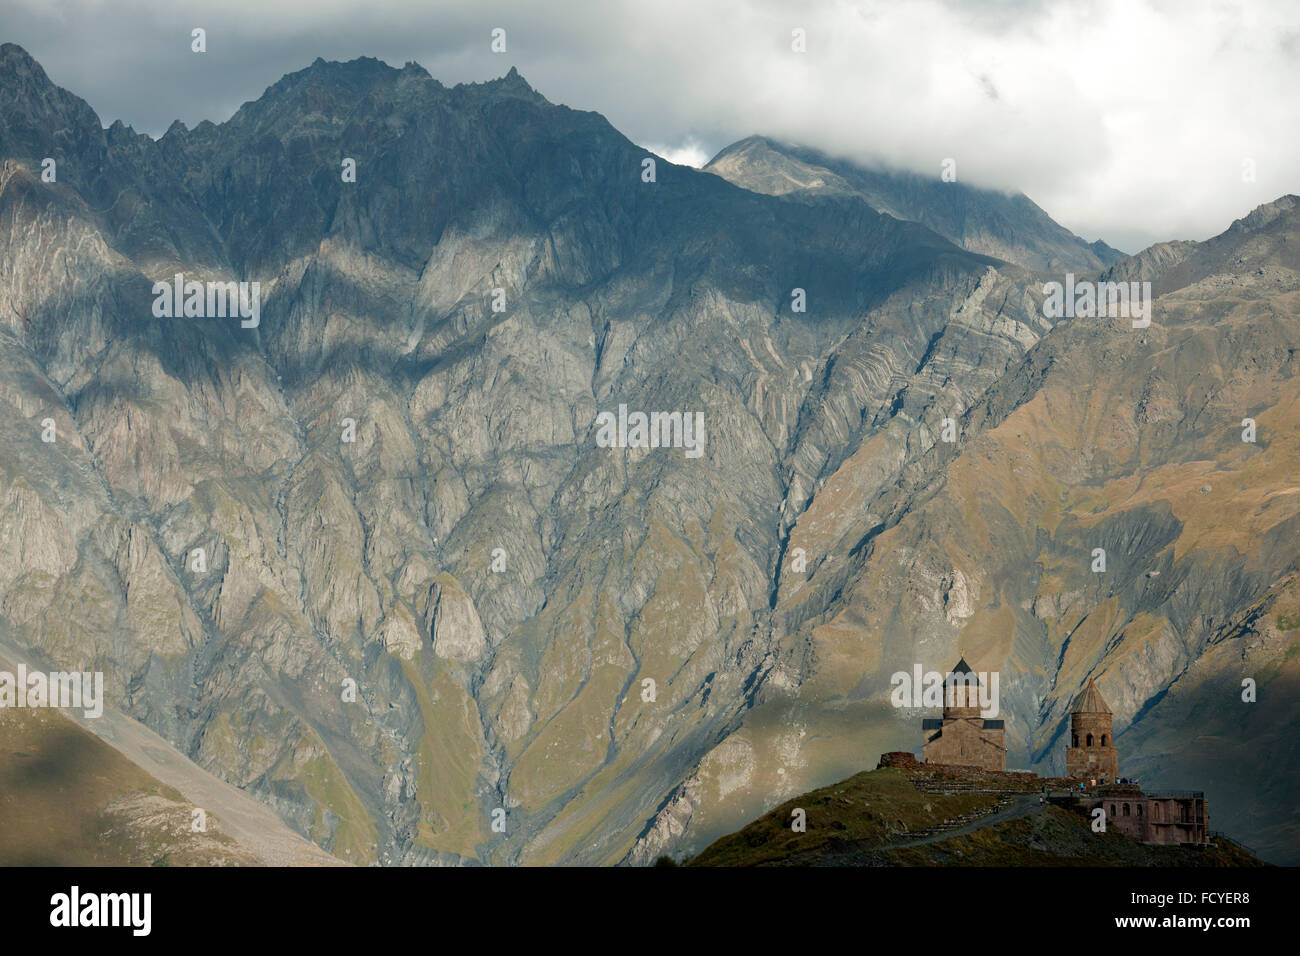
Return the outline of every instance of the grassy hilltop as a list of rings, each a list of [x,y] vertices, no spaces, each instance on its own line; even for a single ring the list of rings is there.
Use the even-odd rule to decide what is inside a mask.
[[[1034,792],[1014,789],[1001,793],[930,793],[917,788],[903,770],[886,768],[860,774],[785,802],[739,831],[719,839],[685,865],[696,866],[1253,866],[1266,865],[1242,848],[1223,841],[1204,849],[1145,845],[1117,831],[1093,833],[1087,818],[1056,806],[1039,807]],[[806,811],[807,831],[801,834],[791,831],[792,812],[798,807]]]

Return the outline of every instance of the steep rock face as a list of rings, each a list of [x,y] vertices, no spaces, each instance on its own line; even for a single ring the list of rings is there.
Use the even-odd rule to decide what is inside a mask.
[[[967,250],[992,256],[1032,269],[1057,272],[1096,273],[1125,255],[1099,240],[1088,244],[1063,228],[1023,194],[1006,194],[943,179],[888,170],[874,169],[832,157],[813,149],[754,135],[724,148],[704,168],[748,189],[772,195],[834,194],[859,196],[874,209],[901,219],[922,223]]]
[[[866,428],[857,400],[880,410],[950,317],[992,282],[990,266],[920,227],[883,218],[853,199],[793,207],[668,164],[642,183],[642,153],[597,117],[550,106],[516,76],[448,91],[414,66],[400,71],[366,61],[316,65],[286,79],[223,126],[175,127],[157,144],[98,126],[72,99],[50,92],[4,106],[4,115],[61,104],[36,130],[80,122],[80,152],[7,134],[4,190],[7,399],[16,408],[8,493],[15,515],[4,619],[15,640],[51,660],[94,662],[123,706],[211,769],[262,797],[303,833],[354,859],[405,862],[618,859],[683,772],[737,718],[761,672],[767,636],[753,628],[768,603],[788,482],[803,499],[839,449],[830,437],[790,459],[809,389],[825,394],[824,427]],[[189,277],[261,281],[261,323],[248,331],[230,319],[155,320],[149,280]],[[681,448],[611,450],[595,446],[595,415],[619,408],[705,413],[702,456]],[[77,185],[111,177],[114,193],[165,194],[190,205],[160,252],[147,217],[108,222]],[[827,375],[835,345],[871,326],[881,376]],[[40,78],[39,67],[8,46],[6,68]],[[39,182],[40,157],[57,153],[59,181]],[[358,183],[341,182],[342,157],[356,159]],[[40,420],[58,422],[58,441],[40,442]],[[504,837],[489,827],[494,809],[508,812]],[[807,312],[791,311],[793,288],[808,296]]]
[[[1192,408],[1187,375],[1215,349],[1268,356],[1238,387],[1285,378],[1286,337],[1243,299],[1230,343],[1188,319],[1197,357],[1136,381],[1143,364],[1091,326],[1051,329],[1030,273],[960,249],[925,226],[880,215],[855,195],[768,197],[663,161],[645,183],[642,152],[595,115],[550,105],[518,77],[447,89],[416,66],[317,63],[285,78],[223,125],[176,126],[157,142],[99,122],[15,46],[0,48],[0,387],[3,637],[47,662],[103,669],[112,700],[217,775],[251,791],[300,832],[345,859],[382,863],[649,862],[848,764],[859,768],[899,726],[872,682],[895,662],[947,656],[959,631],[1003,670],[1009,732],[1027,761],[1050,754],[1054,719],[1103,646],[1142,611],[1167,616],[1177,636],[1150,642],[1157,661],[1193,661],[1208,645],[1191,609],[1210,594],[1216,625],[1268,595],[1285,554],[1282,522],[1254,566],[1212,550],[1212,532],[1178,552],[1192,522],[1176,500],[1156,496],[1094,515],[1096,483],[1191,454],[1168,423]],[[261,320],[153,317],[151,283],[180,272],[193,279],[261,282]],[[609,448],[597,444],[597,415],[629,411],[704,413],[702,447]],[[1105,594],[1082,572],[1039,586],[1045,570],[1087,555],[1097,525],[1109,546],[1163,573]],[[1140,727],[1174,674],[1149,666],[1109,699]],[[1051,418],[1058,402],[1087,423],[1037,436],[1049,451],[1029,451],[1020,419]],[[1090,620],[1086,629],[1052,630],[1022,605]],[[1104,389],[1118,367],[1116,407],[1080,393],[1079,380]],[[57,159],[57,182],[39,180],[45,155]],[[956,445],[942,441],[947,418],[960,426]],[[1281,492],[1275,470],[1250,478]],[[343,160],[356,160],[356,183],[342,181]],[[1114,419],[1131,399],[1142,420]],[[789,573],[800,548],[808,570]]]
[[[1295,719],[1296,578],[1300,503],[1296,493],[1300,273],[1291,257],[1300,223],[1287,196],[1152,274],[1159,295],[1150,329],[1133,329],[1127,319],[1076,319],[1052,330],[963,414],[957,443],[882,456],[889,428],[870,438],[826,483],[790,532],[790,544],[811,555],[807,574],[786,572],[774,607],[787,680],[769,683],[738,733],[752,752],[775,754],[788,727],[800,723],[825,729],[802,746],[802,762],[769,758],[750,778],[759,792],[836,779],[865,762],[864,754],[917,746],[920,711],[888,708],[891,675],[919,664],[944,671],[961,652],[977,669],[1000,672],[1001,717],[1007,721],[1010,766],[1061,771],[1070,703],[1092,675],[1114,708],[1121,772],[1157,786],[1207,790],[1217,818],[1275,860],[1297,859],[1289,814],[1275,810],[1293,800],[1294,770],[1279,749],[1277,733]],[[705,759],[692,793],[696,810],[682,849],[690,851],[763,804],[733,790]],[[966,614],[952,614],[958,573],[964,582]],[[882,457],[897,463],[888,480],[879,481]],[[1256,422],[1255,442],[1243,441],[1245,418]],[[1097,548],[1105,551],[1105,570],[1096,570]]]
[[[484,629],[472,601],[452,576],[443,573],[435,585],[432,634],[433,650],[439,657],[464,663],[481,660],[486,648]]]

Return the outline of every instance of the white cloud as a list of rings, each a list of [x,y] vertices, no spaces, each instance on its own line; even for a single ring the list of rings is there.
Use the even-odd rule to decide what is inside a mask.
[[[603,113],[634,142],[652,144],[669,160],[691,162],[753,132],[791,139],[832,152],[936,174],[944,157],[955,158],[962,180],[1025,192],[1073,231],[1130,249],[1164,238],[1205,238],[1256,206],[1300,187],[1300,5],[1289,0],[918,0],[907,2],[810,0],[794,5],[773,0],[602,0],[523,4],[484,0],[325,0],[252,0],[174,5],[168,0],[127,0],[109,5],[54,0],[10,0],[0,34],[27,46],[60,84],[87,98],[108,119],[120,117],[142,129],[161,130],[173,116],[220,119],[282,75],[314,60],[374,55],[396,65],[416,59],[444,83],[502,76],[512,64],[550,100]],[[208,29],[210,58],[202,64],[188,53],[188,31],[197,24]],[[496,25],[508,30],[508,54],[491,54],[488,35]],[[806,30],[807,53],[791,51],[791,30]],[[1257,181],[1242,182],[1242,163],[1254,159]]]
[[[644,148],[674,164],[699,168],[705,165],[713,155],[701,142],[692,137],[688,137],[676,146],[672,146],[652,144],[642,144]]]

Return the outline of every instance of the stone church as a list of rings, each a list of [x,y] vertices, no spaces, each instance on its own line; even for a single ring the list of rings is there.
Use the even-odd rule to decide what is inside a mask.
[[[929,718],[922,721],[923,740],[922,761],[928,763],[973,767],[985,770],[1006,771],[1005,721],[981,718],[978,692],[979,680],[962,657],[945,680],[943,718]]]
[[[1202,791],[1177,791],[1146,793],[1133,781],[1119,782],[1117,753],[1113,737],[1113,714],[1091,678],[1071,708],[1069,745],[1066,751],[1066,779],[1041,778],[1024,772],[1007,775],[1055,790],[1068,789],[1063,799],[1077,811],[1090,817],[1098,807],[1105,813],[1106,825],[1146,843],[1206,845],[1210,840],[1208,801]],[[943,717],[923,719],[922,763],[1005,772],[1006,756],[1004,721],[981,718],[978,696],[979,680],[962,658],[945,680]],[[919,769],[914,756],[906,751],[883,754],[879,766]]]

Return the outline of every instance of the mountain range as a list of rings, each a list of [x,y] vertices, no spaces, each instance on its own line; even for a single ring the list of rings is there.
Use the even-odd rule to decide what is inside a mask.
[[[757,137],[723,150],[702,172],[651,156],[597,115],[550,103],[518,75],[448,88],[415,64],[317,62],[285,77],[222,124],[174,125],[158,140],[100,119],[13,43],[0,54],[0,639],[36,664],[103,671],[110,709],[161,736],[201,770],[248,792],[318,846],[346,862],[396,864],[639,864],[694,853],[785,799],[875,765],[879,752],[917,746],[920,714],[890,707],[891,673],[968,662],[998,672],[1013,766],[1062,766],[1068,704],[1092,676],[1113,708],[1122,773],[1208,791],[1214,815],[1274,862],[1300,862],[1292,727],[1298,716],[1300,461],[1300,211],[1291,195],[1255,210],[1206,243],[1170,242],[1129,257],[1072,235],[1025,198],[872,169]],[[1152,284],[1154,321],[1044,318],[1042,285],[1067,273]],[[704,452],[599,445],[597,417],[620,411],[704,413]],[[260,320],[157,316],[155,283],[258,282]],[[1090,570],[1095,547],[1109,555],[1105,573]]]

